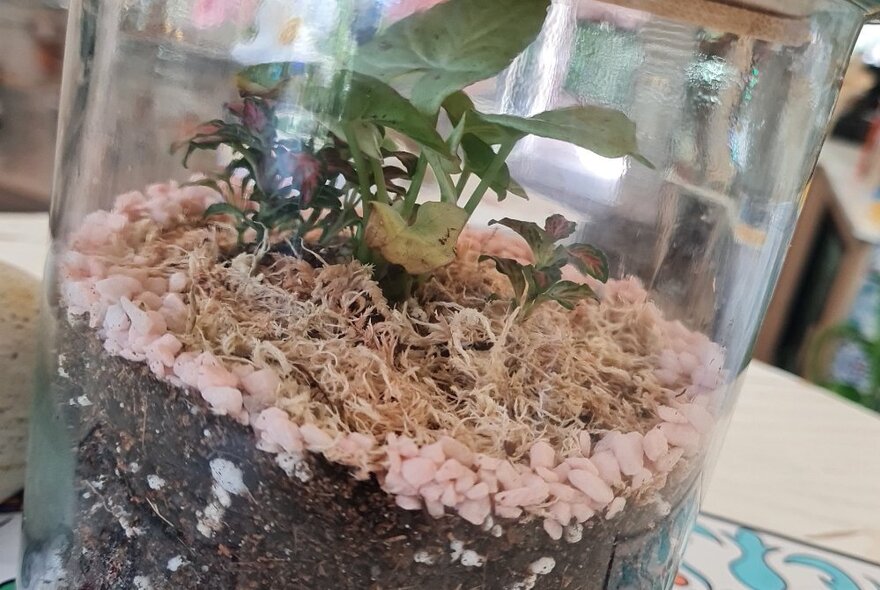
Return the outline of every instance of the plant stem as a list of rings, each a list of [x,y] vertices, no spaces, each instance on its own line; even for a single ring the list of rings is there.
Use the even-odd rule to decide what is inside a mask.
[[[377,189],[377,197],[380,203],[390,204],[390,200],[388,195],[384,173],[382,166],[382,162],[373,158],[369,158],[370,164],[374,177],[375,182]]]
[[[455,203],[457,201],[456,196],[455,188],[450,175],[447,171],[443,169],[443,165],[440,155],[429,150],[425,150],[427,160],[429,162],[437,180],[441,195],[441,202]]]
[[[346,139],[351,150],[358,177],[363,209],[362,218],[362,222],[357,231],[355,239],[356,243],[356,257],[363,262],[367,261],[369,253],[365,240],[365,232],[371,211],[372,194],[370,190],[369,176],[367,172],[365,159],[359,145],[357,144],[356,133],[348,124],[345,128]]]
[[[409,188],[405,196],[402,213],[402,217],[407,218],[412,212],[422,186],[427,170],[427,159],[422,152],[418,159],[414,175]]]
[[[501,145],[498,152],[484,175],[480,183],[464,207],[468,214],[472,216],[487,191],[504,165],[507,159],[515,146],[515,142],[512,141]]]
[[[456,192],[456,201],[460,198],[464,190],[471,175],[470,171],[464,170],[459,178],[455,188]]]

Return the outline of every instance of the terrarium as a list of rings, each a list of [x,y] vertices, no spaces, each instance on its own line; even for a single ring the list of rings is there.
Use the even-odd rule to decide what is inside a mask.
[[[864,7],[839,0],[759,1],[381,0],[155,0],[147,2],[72,1],[55,188],[45,344],[32,431],[22,588],[577,589],[669,587],[808,181]]]

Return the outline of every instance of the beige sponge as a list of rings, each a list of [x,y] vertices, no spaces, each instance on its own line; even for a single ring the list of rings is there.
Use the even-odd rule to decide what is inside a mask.
[[[39,314],[40,281],[29,274],[16,268],[0,263],[0,501],[23,488],[24,477],[28,417],[30,409],[36,359],[38,318]]]

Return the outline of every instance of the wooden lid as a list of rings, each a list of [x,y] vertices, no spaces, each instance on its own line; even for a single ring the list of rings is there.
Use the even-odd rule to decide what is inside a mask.
[[[811,36],[809,15],[819,7],[819,0],[721,0],[602,0],[608,3],[649,13],[665,19],[699,25],[708,29],[793,46],[800,46],[810,41]]]

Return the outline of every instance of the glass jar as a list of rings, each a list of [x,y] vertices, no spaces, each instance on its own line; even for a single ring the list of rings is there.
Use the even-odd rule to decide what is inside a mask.
[[[669,588],[811,173],[839,83],[867,7],[839,0],[535,1],[154,0],[149,2],[73,1],[71,8],[53,215],[54,244],[46,312],[50,324],[34,414],[21,581],[23,588],[214,588],[381,589]]]

